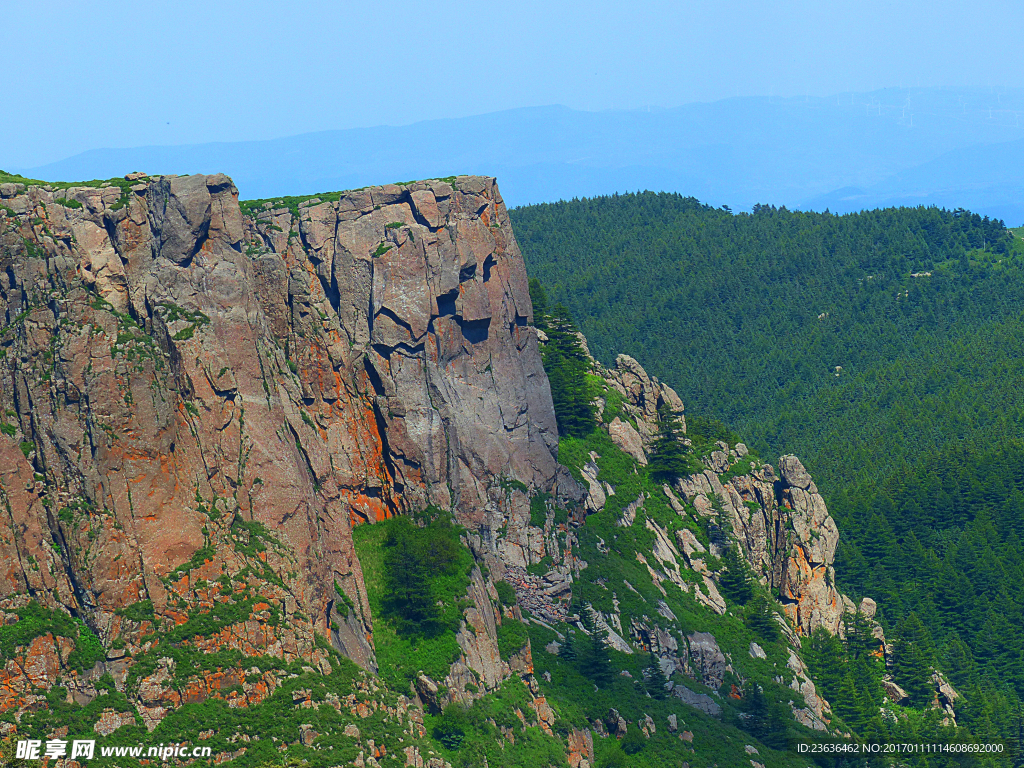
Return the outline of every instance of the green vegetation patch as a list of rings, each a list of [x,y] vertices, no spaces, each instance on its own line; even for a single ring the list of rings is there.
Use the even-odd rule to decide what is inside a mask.
[[[516,768],[520,766],[550,766],[554,768],[567,768],[565,747],[557,737],[548,735],[540,728],[531,705],[532,697],[525,683],[515,676],[503,683],[500,688],[466,707],[457,704],[449,705],[440,715],[427,715],[424,724],[431,736],[441,744],[443,758],[452,764],[453,768],[478,768],[485,765],[497,767]],[[502,733],[512,732],[511,740]]]
[[[505,618],[498,628],[498,643],[500,655],[503,660],[507,660],[520,651],[526,645],[529,640],[528,632],[525,626],[521,621]]]
[[[208,560],[212,560],[215,555],[215,548],[209,544],[195,551],[189,561],[179,566],[169,573],[164,579],[166,582],[173,582],[178,580],[185,574],[194,569],[201,567]]]
[[[105,710],[113,710],[117,712],[134,712],[132,707],[123,693],[117,692],[109,674],[97,681],[98,696],[84,706],[69,701],[70,697],[68,690],[61,686],[55,686],[45,693],[45,708],[34,708],[22,716],[19,725],[19,733],[39,739],[44,739],[57,728],[68,727],[68,733],[80,738],[89,735]],[[136,739],[135,743],[141,743],[148,733],[138,718],[135,726],[122,726],[117,732],[118,739]],[[109,765],[111,761],[101,761]]]
[[[129,605],[119,609],[115,612],[120,616],[135,622],[150,621],[155,621],[155,615],[152,601],[147,599]]]
[[[544,528],[547,517],[547,501],[551,498],[550,494],[539,492],[530,497],[530,524],[535,527]]]
[[[259,597],[241,597],[231,596],[227,601],[215,603],[208,611],[192,613],[186,622],[176,626],[163,636],[167,643],[177,644],[197,636],[207,637],[217,633],[224,628],[248,620],[252,613],[254,604],[263,600]]]
[[[157,307],[165,323],[170,323],[180,320],[185,320],[189,324],[173,334],[172,339],[179,341],[191,339],[194,335],[195,331],[209,324],[211,318],[199,310],[186,310],[170,302],[161,302]]]
[[[514,588],[506,581],[502,580],[494,583],[501,605],[505,607],[512,607],[516,604],[517,598]]]
[[[130,181],[120,177],[104,180],[97,180],[66,182],[50,182],[28,178],[15,174],[11,174],[0,170],[0,183],[12,182],[25,184],[27,186],[48,186],[58,190],[64,190],[79,187],[91,187],[95,188],[108,187],[117,187],[121,193],[119,200],[111,206],[111,210],[117,210],[125,206],[130,198],[132,186],[148,181],[148,177],[138,179]],[[54,200],[59,204],[72,208],[78,208],[82,205],[76,201],[64,198]]]
[[[69,209],[80,209],[84,206],[81,202],[72,198],[63,198],[55,197],[54,200],[55,203]]]
[[[44,607],[34,600],[25,607],[15,612],[20,619],[14,624],[0,626],[0,658],[11,659],[15,657],[17,648],[27,646],[33,640],[48,633],[68,638],[76,644],[68,659],[68,666],[81,671],[92,668],[97,661],[102,661],[105,657],[105,652],[98,638],[84,622],[60,612]]]
[[[358,526],[353,532],[357,553],[361,561],[372,614],[379,617],[375,622],[375,644],[382,677],[396,690],[404,690],[420,669],[434,680],[442,680],[461,652],[454,636],[468,604],[466,597],[474,558],[459,539],[460,529],[449,522],[445,513],[431,509],[426,517],[433,519],[421,527],[407,517],[401,516],[371,525]]]

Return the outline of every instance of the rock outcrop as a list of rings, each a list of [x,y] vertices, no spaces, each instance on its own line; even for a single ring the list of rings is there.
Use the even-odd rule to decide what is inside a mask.
[[[807,470],[796,456],[781,456],[778,473],[772,465],[750,460],[746,445],[720,443],[704,457],[704,471],[682,479],[663,489],[676,514],[686,515],[686,503],[702,518],[714,518],[732,534],[758,579],[777,592],[792,626],[801,634],[809,634],[819,625],[834,634],[842,632],[843,598],[835,587],[834,561],[839,532]],[[667,408],[678,415],[685,431],[684,406],[674,390],[647,373],[637,360],[620,354],[611,370],[590,358],[594,372],[623,397],[622,410],[627,420],[616,417],[606,426],[613,443],[643,466],[647,463],[647,452],[659,429],[660,409]],[[705,563],[707,555],[721,555],[713,542],[709,553],[687,528],[676,532],[676,543],[656,544],[653,554],[666,578],[678,581],[679,550],[685,565],[703,576],[704,585],[694,587],[694,596],[710,610],[724,614],[726,606]],[[609,490],[598,481],[598,465],[593,461],[582,468],[582,475],[590,490],[585,502],[590,513],[603,509]],[[620,525],[631,524],[643,499],[625,509]],[[873,619],[873,600],[864,614]],[[598,401],[599,410],[603,412],[604,401]]]
[[[732,470],[743,458],[735,448],[729,454],[719,451],[712,453],[705,462],[710,465],[723,463],[720,472],[710,466],[701,474],[692,475],[676,483],[676,492],[705,517],[725,517],[719,523],[728,525],[754,572],[763,583],[779,592],[781,601],[790,620],[799,633],[808,634],[820,625],[834,634],[840,632],[844,605],[835,583],[833,563],[839,535],[838,529],[808,473],[795,455],[780,458],[780,474],[769,464],[750,465],[745,474],[736,475]]]
[[[780,498],[782,504],[788,511],[792,530],[789,539],[790,548],[780,586],[783,605],[798,631],[809,634],[816,626],[823,626],[834,634],[839,632],[844,602],[835,586],[834,557],[839,538],[839,531],[815,485],[799,460],[794,456],[783,456],[779,461],[782,478]]]

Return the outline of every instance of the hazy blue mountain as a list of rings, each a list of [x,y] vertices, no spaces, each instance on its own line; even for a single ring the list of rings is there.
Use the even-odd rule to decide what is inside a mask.
[[[869,188],[846,188],[806,201],[803,207],[815,210],[828,209],[836,213],[854,212],[859,210],[902,205],[935,205],[947,208],[960,207],[1002,219],[1010,226],[1024,223],[1024,139],[1005,143],[970,146],[953,150],[925,163],[898,173]]]
[[[1013,219],[1021,198],[1013,179],[992,176],[1009,142],[1024,140],[1024,90],[890,89],[824,98],[738,98],[666,109],[584,112],[557,106],[525,108],[466,118],[429,121],[411,125],[320,132],[267,141],[94,150],[45,166],[20,171],[28,176],[57,180],[113,177],[134,170],[165,173],[227,172],[247,198],[310,193],[413,178],[479,173],[498,176],[508,204],[517,205],[641,189],[676,191],[743,210],[758,202],[807,207],[874,205],[876,200],[938,202]]]

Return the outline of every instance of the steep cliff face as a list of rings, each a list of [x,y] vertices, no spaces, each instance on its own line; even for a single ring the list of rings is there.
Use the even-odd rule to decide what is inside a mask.
[[[580,491],[556,462],[557,435],[547,382],[538,356],[524,269],[495,180],[475,177],[364,189],[296,207],[265,205],[244,216],[232,181],[223,175],[151,178],[136,173],[122,185],[60,188],[3,184],[0,213],[0,382],[2,495],[6,513],[0,531],[0,607],[14,611],[30,598],[83,619],[105,644],[124,637],[123,675],[154,625],[182,622],[241,593],[256,595],[271,614],[253,613],[238,638],[239,626],[225,627],[224,645],[291,659],[324,660],[314,638],[318,633],[363,667],[374,668],[372,624],[350,526],[431,505],[454,510],[460,523],[479,531],[507,497],[500,483],[572,497]],[[131,622],[125,608],[152,602],[152,622]]]
[[[349,455],[356,452],[342,431],[332,432],[331,468],[348,491],[354,514],[368,518],[400,507],[432,504],[458,510],[460,521],[478,527],[495,477],[504,476],[540,490],[551,490],[557,476],[557,434],[547,384],[539,359],[524,266],[494,179],[462,177],[456,180],[366,189],[341,195],[336,201],[313,199],[292,210],[267,203],[253,208],[254,217],[246,221],[247,248],[258,274],[257,291],[278,339],[292,335],[289,351],[303,383],[302,396],[320,411],[344,399],[340,382],[367,377],[366,394],[379,430],[383,485],[378,504],[357,496],[375,489],[363,466],[351,466]]]

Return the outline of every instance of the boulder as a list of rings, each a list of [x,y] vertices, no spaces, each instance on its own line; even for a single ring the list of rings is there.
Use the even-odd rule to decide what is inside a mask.
[[[705,573],[702,577],[703,590],[699,586],[695,588],[694,593],[695,598],[718,615],[724,615],[727,609],[727,605],[724,598],[720,594],[714,581]],[[694,561],[697,570],[697,563],[701,561]]]
[[[723,685],[726,668],[726,660],[716,641],[715,637],[710,633],[694,632],[688,636],[689,651],[692,664],[702,683],[713,690],[717,690]]]
[[[695,693],[688,688],[682,685],[675,685],[672,690],[672,694],[688,705],[715,717],[721,716],[721,706],[708,695]],[[691,733],[688,739],[686,738],[688,731],[682,734],[683,740],[690,741],[693,737]]]
[[[414,688],[422,701],[425,708],[432,712],[437,713],[441,711],[443,707],[439,699],[439,689],[437,684],[427,676],[421,672],[419,673],[414,682]]]
[[[789,486],[806,490],[810,489],[812,485],[811,477],[804,467],[802,463],[796,456],[790,455],[785,455],[780,458],[779,463],[780,472],[783,479]],[[811,492],[817,492],[815,487]]]
[[[693,532],[686,528],[681,528],[674,533],[678,544],[688,562],[694,554],[704,555],[707,551],[703,544],[702,545]]]
[[[601,483],[597,478],[599,470],[595,463],[591,461],[582,468],[581,473],[589,489],[586,498],[586,507],[588,512],[595,513],[603,509],[607,498],[606,493]]]
[[[605,718],[605,723],[610,734],[621,739],[627,734],[627,724],[625,720],[619,713],[617,709],[611,708]]]
[[[622,450],[631,456],[642,466],[646,466],[648,462],[643,446],[643,441],[640,435],[632,425],[616,416],[608,426],[609,435],[613,443]]]
[[[877,606],[875,601],[868,597],[863,597],[859,605],[859,611],[869,620],[875,617],[877,610]]]
[[[904,704],[909,702],[909,696],[906,691],[901,688],[895,681],[888,677],[884,677],[882,681],[883,689],[887,698],[892,702],[896,704]]]

